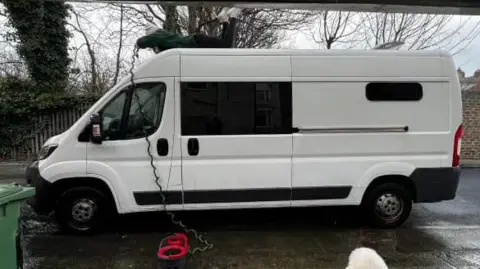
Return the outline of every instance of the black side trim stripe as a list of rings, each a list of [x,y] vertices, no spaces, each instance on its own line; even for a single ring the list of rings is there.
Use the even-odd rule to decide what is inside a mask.
[[[155,191],[153,192],[134,192],[134,197],[137,204],[138,205],[158,205],[162,204],[162,199],[159,191]],[[182,192],[180,191],[165,191],[164,194],[166,202],[166,204],[172,205],[177,204],[182,204],[183,197],[182,196]]]
[[[224,203],[247,202],[257,202],[301,200],[314,200],[337,199],[344,199],[348,197],[352,188],[351,186],[339,186],[337,187],[304,187],[298,188],[252,189],[226,190],[213,190],[191,191],[185,191],[182,198],[182,191],[168,191],[164,192],[167,204],[182,204],[183,199],[185,204],[204,203]],[[134,196],[135,200],[138,205],[157,205],[163,203],[159,191],[149,191],[147,192],[134,192]]]
[[[231,190],[195,191],[188,191],[184,193],[184,201],[186,204],[193,203],[218,203],[241,202],[255,202],[278,201],[286,201],[290,200],[290,189],[282,188],[272,189],[268,190],[262,189]]]
[[[351,191],[352,187],[350,186],[340,186],[336,187],[308,187],[296,188],[292,189],[292,201],[305,200],[316,200],[339,199],[344,199],[348,197]]]

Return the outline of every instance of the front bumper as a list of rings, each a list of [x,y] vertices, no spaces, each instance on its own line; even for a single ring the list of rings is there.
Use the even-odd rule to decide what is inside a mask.
[[[458,188],[461,171],[459,167],[446,167],[442,168],[416,168],[410,177],[415,185],[416,193],[415,202],[422,203],[439,202],[441,201],[452,200],[456,197],[456,193]]]
[[[28,184],[35,187],[35,195],[27,201],[29,205],[33,208],[36,213],[41,214],[47,214],[53,211],[53,188],[52,183],[47,181],[40,175],[38,165],[38,160],[26,168],[25,175]]]

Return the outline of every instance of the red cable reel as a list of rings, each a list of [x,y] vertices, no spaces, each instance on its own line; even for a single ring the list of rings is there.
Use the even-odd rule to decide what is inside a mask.
[[[165,238],[164,238],[160,244],[160,247],[157,253],[157,255],[160,260],[161,268],[166,269],[183,269],[185,265],[185,261],[189,250],[188,238],[185,234],[181,233],[177,233],[173,235]]]

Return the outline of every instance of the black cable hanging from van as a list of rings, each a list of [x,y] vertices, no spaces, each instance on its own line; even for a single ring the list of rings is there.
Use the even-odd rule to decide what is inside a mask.
[[[213,249],[214,245],[206,240],[194,229],[188,228],[181,220],[177,220],[175,214],[167,210],[166,198],[163,192],[163,189],[160,183],[160,177],[158,174],[157,169],[154,163],[154,158],[151,152],[151,143],[148,137],[148,133],[145,127],[145,121],[147,118],[144,113],[143,107],[140,100],[134,79],[134,73],[135,63],[138,56],[139,48],[135,47],[133,51],[132,60],[132,64],[129,71],[130,75],[130,79],[132,90],[138,105],[140,114],[143,119],[143,130],[147,144],[147,153],[149,157],[150,161],[150,165],[152,169],[155,179],[155,183],[159,189],[163,207],[165,213],[169,216],[172,223],[179,226],[183,229],[186,234],[192,233],[199,242],[205,246],[201,247],[197,247],[192,250],[189,250],[189,253],[193,254],[198,251],[203,252],[208,250]]]

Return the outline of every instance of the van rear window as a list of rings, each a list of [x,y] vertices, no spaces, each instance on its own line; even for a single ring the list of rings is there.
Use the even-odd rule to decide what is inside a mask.
[[[418,101],[422,99],[423,95],[423,88],[421,84],[416,82],[372,82],[366,85],[366,96],[369,101]]]

